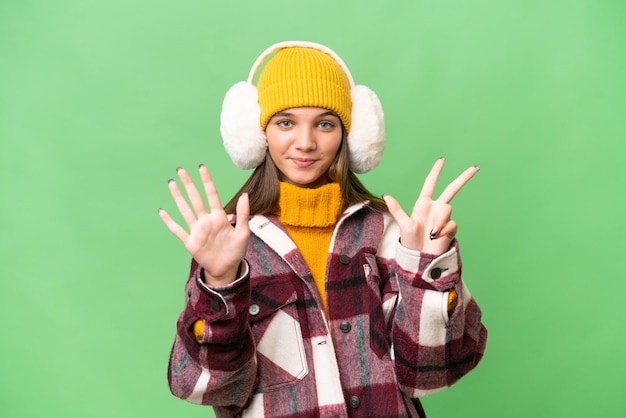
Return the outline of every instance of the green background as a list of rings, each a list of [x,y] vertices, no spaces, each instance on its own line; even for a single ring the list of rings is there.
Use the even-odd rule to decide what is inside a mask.
[[[478,164],[482,170],[453,201],[464,262],[464,277],[482,309],[490,336],[485,360],[457,385],[423,400],[430,417],[622,417],[626,406],[626,373],[624,325],[624,162],[626,131],[626,2],[619,0],[325,1],[309,2],[257,1],[0,0],[0,257],[0,321],[2,364],[0,375],[0,415],[4,417],[210,417],[210,408],[192,405],[171,396],[166,383],[167,360],[183,298],[189,259],[181,245],[159,221],[157,208],[175,209],[165,185],[179,165],[194,170],[201,161],[212,170],[224,203],[250,173],[236,169],[222,149],[218,117],[224,92],[234,83],[245,79],[255,57],[272,42],[300,38],[327,44],[347,62],[357,82],[377,91],[386,112],[388,143],[381,166],[361,178],[375,194],[393,194],[409,210],[432,163],[441,155],[448,159],[442,182],[448,182],[467,166]]]

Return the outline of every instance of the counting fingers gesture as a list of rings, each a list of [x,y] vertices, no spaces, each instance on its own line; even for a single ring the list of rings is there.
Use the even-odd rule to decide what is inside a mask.
[[[461,189],[478,171],[478,166],[470,167],[448,185],[437,199],[432,199],[439,176],[443,168],[445,159],[441,158],[436,162],[426,178],[421,191],[410,215],[406,214],[395,198],[387,195],[383,197],[391,214],[399,225],[401,232],[400,242],[407,248],[437,255],[442,254],[447,251],[457,232],[457,223],[451,219],[452,209],[450,202]]]
[[[236,210],[237,222],[234,228],[230,223],[227,215],[223,209],[216,189],[208,169],[202,164],[199,171],[207,198],[209,210],[208,211],[201,194],[196,187],[188,173],[180,167],[177,171],[180,180],[185,189],[189,202],[184,197],[176,181],[172,180],[168,182],[169,190],[184,221],[187,225],[187,229],[177,224],[165,210],[160,209],[159,214],[163,222],[174,235],[182,242],[189,253],[204,269],[205,279],[209,285],[220,286],[226,285],[235,280],[238,267],[245,255],[247,250],[250,234],[248,223],[249,209],[249,203],[247,194],[243,194],[238,201]]]

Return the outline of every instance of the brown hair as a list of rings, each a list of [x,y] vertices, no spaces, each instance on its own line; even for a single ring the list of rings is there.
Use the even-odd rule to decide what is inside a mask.
[[[250,215],[270,213],[275,211],[279,196],[279,190],[280,174],[268,152],[263,162],[258,166],[240,189],[224,208],[227,213],[235,213],[238,198],[243,193],[248,193],[250,204]],[[349,152],[344,129],[343,139],[336,157],[328,172],[330,179],[339,184],[343,201],[343,210],[351,205],[369,200],[368,209],[378,212],[385,212],[389,210],[383,200],[372,195],[349,168]]]

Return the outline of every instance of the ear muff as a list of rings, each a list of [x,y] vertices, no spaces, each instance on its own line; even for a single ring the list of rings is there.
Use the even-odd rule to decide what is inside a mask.
[[[317,49],[330,55],[343,69],[349,81],[351,89],[352,109],[351,117],[352,123],[347,139],[349,151],[350,170],[356,173],[366,173],[378,165],[383,154],[385,143],[385,132],[384,115],[380,101],[373,91],[363,85],[355,85],[351,74],[342,59],[333,51],[321,44],[301,41],[287,41],[270,46],[259,56],[253,65],[246,82],[239,82],[229,89],[224,98],[220,120],[220,130],[226,151],[238,168],[251,169],[260,165],[264,160],[267,148],[267,140],[260,123],[261,110],[258,101],[258,91],[253,82],[259,68],[269,55],[282,48],[295,47],[305,47]]]

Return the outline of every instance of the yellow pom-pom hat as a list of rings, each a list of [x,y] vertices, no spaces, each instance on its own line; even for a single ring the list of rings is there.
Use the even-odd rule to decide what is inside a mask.
[[[300,41],[289,41],[272,45],[261,54],[252,67],[247,82],[236,83],[226,94],[222,108],[220,129],[226,149],[236,166],[245,169],[254,168],[261,164],[265,157],[267,142],[264,131],[271,117],[282,110],[298,107],[319,107],[331,110],[337,114],[346,129],[350,160],[350,170],[359,173],[370,171],[378,164],[383,152],[385,141],[384,117],[381,104],[374,92],[364,86],[355,85],[347,67],[338,55],[324,45]],[[263,63],[256,88],[253,83],[259,68]]]

